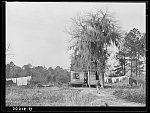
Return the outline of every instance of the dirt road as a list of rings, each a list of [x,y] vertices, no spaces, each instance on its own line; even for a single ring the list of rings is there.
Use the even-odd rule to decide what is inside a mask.
[[[84,91],[84,93],[89,92],[87,93],[91,93],[100,97],[101,98],[96,100],[92,102],[91,101],[91,106],[100,106],[105,104],[105,103],[109,106],[121,106],[119,107],[127,106],[136,107],[136,106],[140,107],[144,107],[147,105],[143,104],[132,102],[127,101],[120,98],[117,98],[114,94],[113,96],[113,91],[115,90],[111,89],[101,89],[100,94],[97,93],[95,88],[85,88],[82,90],[82,94]]]

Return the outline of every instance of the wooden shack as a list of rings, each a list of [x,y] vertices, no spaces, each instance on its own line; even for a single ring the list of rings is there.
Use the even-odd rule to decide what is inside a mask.
[[[79,84],[82,85],[86,84],[85,82],[85,78],[87,78],[87,83],[88,86],[95,85],[96,85],[97,81],[98,83],[99,78],[96,72],[94,71],[90,72],[82,71],[77,71],[73,70],[75,71],[71,71],[71,79],[70,84],[73,85]]]
[[[85,84],[89,86],[94,85],[96,85],[99,79],[99,77],[97,73],[95,65],[91,65],[93,64],[91,63],[90,69],[87,70],[86,67],[83,66],[83,68],[80,64],[82,63],[78,62],[77,63],[77,59],[80,59],[79,55],[76,55],[72,57],[71,61],[71,65],[70,69],[71,73],[71,77],[69,78],[71,78],[70,83],[72,85],[78,85],[76,84],[80,85],[84,85]]]

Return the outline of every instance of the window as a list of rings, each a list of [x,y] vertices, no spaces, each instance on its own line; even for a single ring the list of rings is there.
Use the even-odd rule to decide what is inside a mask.
[[[74,73],[73,76],[74,79],[80,79],[80,77],[79,73]]]

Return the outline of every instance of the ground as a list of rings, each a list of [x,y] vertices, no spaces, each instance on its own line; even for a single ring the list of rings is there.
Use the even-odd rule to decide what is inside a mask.
[[[114,89],[101,89],[100,94],[99,94],[94,90],[96,89],[84,89],[84,91],[91,92],[91,93],[100,97],[100,99],[98,99],[92,102],[91,103],[92,106],[98,106],[102,104],[103,103],[105,103],[110,106],[145,106],[145,104],[135,103],[136,102],[131,102],[118,98],[117,97],[113,95]]]
[[[124,100],[113,95],[113,93],[115,89],[113,88],[111,88],[101,89],[100,94],[97,93],[96,88],[91,88],[73,87],[56,87],[58,86],[40,88],[36,87],[32,88],[28,88],[23,86],[17,87],[19,86],[15,86],[11,87],[7,87],[6,90],[6,106],[105,106],[106,104],[109,106],[145,106],[145,104],[130,102],[126,100]]]

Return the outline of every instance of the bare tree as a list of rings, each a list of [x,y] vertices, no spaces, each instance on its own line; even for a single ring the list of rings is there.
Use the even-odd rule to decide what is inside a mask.
[[[12,58],[14,54],[13,54],[11,49],[11,45],[12,44],[8,43],[5,49],[6,59],[7,60],[11,59]]]

